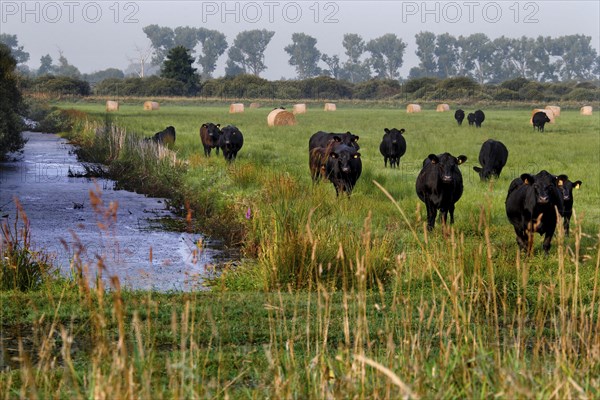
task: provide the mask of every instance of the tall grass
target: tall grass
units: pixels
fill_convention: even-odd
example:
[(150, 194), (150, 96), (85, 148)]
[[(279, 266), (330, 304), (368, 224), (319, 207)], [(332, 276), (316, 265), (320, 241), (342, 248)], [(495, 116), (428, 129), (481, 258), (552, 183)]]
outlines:
[[(532, 280), (532, 260), (521, 257), (509, 272), (494, 263), (489, 220), (482, 218), (483, 240), (476, 250), (465, 248), (463, 236), (450, 227), (444, 243), (421, 242), (423, 251), (417, 258), (399, 254), (390, 269), (391, 283), (369, 290), (369, 272), (378, 256), (369, 249), (372, 240), (371, 221), (367, 218), (361, 231), (361, 251), (352, 254), (340, 248), (337, 260), (342, 275), (342, 286), (338, 290), (324, 270), (314, 276), (306, 292), (285, 289), (253, 294), (220, 292), (173, 295), (122, 292), (117, 279), (108, 280), (111, 290), (107, 292), (100, 279), (93, 288), (83, 279), (76, 288), (54, 295), (49, 293), (30, 300), (30, 309), (20, 318), (32, 324), (33, 345), (17, 344), (16, 369), (0, 373), (0, 390), (6, 397), (133, 398), (352, 398), (473, 398), (490, 397), (523, 398), (539, 397), (552, 399), (597, 397), (599, 389), (600, 327), (598, 316), (598, 279), (600, 272), (600, 253), (596, 252), (590, 283), (584, 283), (580, 271), (581, 224), (574, 232), (575, 260), (567, 253), (562, 233), (557, 242), (557, 269), (547, 271), (551, 283)], [(9, 339), (9, 347), (17, 340)]]
[(32, 245), (28, 219), (17, 198), (15, 202), (17, 209), (16, 219), (10, 225), (7, 219), (3, 219), (0, 229), (0, 290), (19, 290), (24, 292), (37, 289), (43, 284), (45, 279), (50, 277), (52, 270), (50, 257), (42, 252), (36, 251)]
[[(180, 173), (181, 191), (196, 219), (238, 231), (246, 257), (240, 266), (225, 271), (210, 293), (171, 294), (123, 292), (116, 280), (108, 280), (111, 290), (81, 282), (76, 289), (24, 298), (0, 293), (5, 304), (29, 303), (28, 308), (6, 307), (6, 318), (10, 325), (30, 327), (39, 340), (33, 345), (19, 347), (17, 339), (9, 341), (19, 368), (0, 374), (0, 393), (20, 397), (119, 398), (430, 398), (594, 398), (600, 396), (599, 220), (598, 121), (567, 112), (544, 135), (534, 134), (526, 123), (528, 112), (490, 110), (482, 130), (457, 127), (442, 114), (408, 115), (392, 110), (341, 110), (331, 115), (309, 110), (296, 127), (267, 128), (261, 109), (231, 116), (216, 107), (162, 107), (159, 113), (146, 114), (124, 106), (114, 123), (139, 139), (172, 124), (177, 128), (176, 157), (188, 167)], [(575, 200), (575, 214), (570, 238), (559, 228), (549, 257), (544, 257), (537, 239), (533, 257), (520, 254), (503, 209), (506, 190), (513, 176), (544, 169), (585, 181)], [(424, 156), (444, 151), (468, 155), (469, 161), (462, 168), (466, 191), (457, 205), (455, 226), (426, 231), (423, 209), (414, 195), (414, 182)], [(318, 129), (359, 133), (364, 171), (351, 198), (336, 198), (331, 184), (313, 185), (309, 176), (306, 144), (310, 135)], [(219, 157), (203, 158), (197, 134), (198, 125), (208, 121), (237, 124), (245, 135), (245, 145), (233, 166)], [(503, 141), (510, 150), (509, 162), (501, 178), (483, 184), (472, 170), (481, 143), (490, 136)], [(399, 170), (384, 169), (377, 148), (383, 127), (405, 127), (409, 147)], [(126, 158), (127, 151), (139, 152), (138, 143), (128, 148), (124, 140), (115, 160)], [(84, 105), (80, 107), (96, 116), (97, 106)]]

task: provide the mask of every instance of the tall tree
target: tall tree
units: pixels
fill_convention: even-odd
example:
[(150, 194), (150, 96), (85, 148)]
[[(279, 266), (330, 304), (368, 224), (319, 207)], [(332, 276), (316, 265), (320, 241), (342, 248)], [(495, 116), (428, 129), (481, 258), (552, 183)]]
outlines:
[(437, 58), (438, 76), (442, 78), (451, 77), (456, 75), (457, 50), (456, 46), (457, 42), (456, 38), (448, 33), (437, 35), (434, 53)]
[(321, 57), (321, 52), (316, 47), (317, 40), (313, 37), (302, 33), (294, 33), (292, 36), (292, 43), (283, 49), (290, 55), (289, 62), (290, 65), (295, 66), (299, 79), (305, 79), (320, 75), (321, 70), (317, 65)]
[(436, 34), (426, 31), (424, 32), (420, 32), (415, 35), (416, 43), (417, 47), (416, 54), (420, 60), (419, 67), (422, 71), (424, 76), (432, 77), (437, 74), (437, 64), (435, 56), (436, 40)]
[(196, 73), (196, 68), (192, 67), (195, 58), (189, 54), (189, 50), (182, 46), (176, 46), (167, 53), (165, 62), (163, 64), (161, 71), (161, 77), (177, 80), (183, 83), (187, 94), (190, 95), (196, 95), (199, 90), (198, 77)]
[(371, 54), (371, 62), (375, 70), (380, 78), (391, 79), (399, 79), (399, 70), (403, 63), (403, 56), (406, 48), (406, 44), (394, 34), (389, 33), (368, 42), (366, 48)]
[(342, 44), (345, 50), (345, 53), (348, 58), (340, 72), (341, 77), (353, 83), (365, 81), (371, 78), (371, 70), (369, 61), (362, 59), (366, 49), (366, 44), (360, 35), (350, 33), (344, 34)]
[(216, 68), (216, 64), (219, 57), (224, 53), (228, 46), (225, 35), (219, 31), (200, 28), (198, 31), (198, 36), (199, 40), (202, 45), (202, 53), (198, 58), (198, 62), (202, 69), (202, 77), (206, 79), (211, 78), (213, 73)]
[(21, 134), (23, 126), (19, 113), (23, 110), (24, 107), (21, 95), (17, 85), (17, 79), (16, 68), (17, 62), (11, 54), (11, 49), (2, 43), (0, 43), (0, 160), (5, 158), (9, 152), (19, 151), (24, 146), (25, 142)]
[(321, 59), (328, 67), (328, 69), (324, 71), (330, 76), (335, 79), (339, 79), (341, 76), (342, 68), (340, 64), (340, 60), (338, 55), (330, 56), (326, 54), (322, 54)]
[(38, 75), (44, 75), (52, 73), (54, 70), (52, 57), (48, 54), (46, 54), (40, 58), (40, 66), (37, 72)]
[(149, 39), (154, 50), (154, 55), (152, 58), (152, 62), (154, 65), (158, 65), (162, 64), (169, 50), (174, 47), (174, 33), (172, 29), (168, 27), (161, 27), (156, 24), (152, 24), (143, 28), (143, 31)]
[(65, 76), (77, 79), (81, 79), (81, 74), (77, 67), (70, 64), (67, 59), (59, 48), (59, 58), (58, 60), (59, 64), (54, 69), (55, 74), (58, 75)]
[(560, 37), (555, 40), (555, 56), (561, 57), (557, 62), (559, 76), (564, 80), (569, 80), (573, 79), (586, 80), (594, 78), (593, 70), (597, 54), (596, 50), (591, 47), (591, 37), (578, 34), (574, 35), (569, 35)]
[(491, 70), (491, 58), (493, 51), (493, 46), (488, 37), (482, 33), (475, 33), (466, 37), (459, 36), (457, 43), (460, 48), (459, 65), (459, 75), (466, 76), (473, 76), (480, 84), (489, 79)]
[(229, 59), (227, 63), (228, 67), (225, 72), (241, 71), (244, 73), (250, 73), (259, 76), (261, 72), (267, 68), (264, 62), (264, 53), (275, 32), (263, 29), (261, 30), (252, 30), (240, 32), (236, 37), (233, 45), (228, 52)]
[(10, 49), (11, 53), (15, 60), (17, 64), (21, 64), (26, 62), (30, 59), (30, 54), (24, 51), (24, 47), (18, 45), (17, 35), (12, 35), (4, 33), (0, 33), (0, 42), (6, 45)]

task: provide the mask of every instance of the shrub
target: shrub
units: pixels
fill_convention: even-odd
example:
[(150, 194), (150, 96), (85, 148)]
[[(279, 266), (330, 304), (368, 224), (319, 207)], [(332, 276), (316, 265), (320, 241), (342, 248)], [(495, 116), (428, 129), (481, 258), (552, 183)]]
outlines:
[(373, 79), (355, 85), (353, 91), (353, 97), (360, 99), (375, 99), (391, 97), (400, 93), (402, 89), (400, 83), (395, 80), (387, 80)]
[(516, 78), (502, 82), (500, 86), (502, 88), (514, 91), (518, 91), (524, 86), (530, 82), (526, 79), (521, 77), (517, 78)]
[(425, 88), (432, 88), (440, 81), (436, 78), (424, 77), (422, 78), (412, 79), (404, 83), (404, 90), (409, 93), (413, 93), (420, 89)]
[(564, 100), (573, 101), (596, 101), (600, 100), (600, 92), (598, 89), (575, 88), (561, 98)]
[(503, 88), (498, 88), (492, 95), (493, 99), (497, 101), (511, 101), (518, 100), (519, 96), (518, 92), (509, 89)]
[(69, 95), (86, 96), (90, 94), (91, 90), (88, 82), (75, 78), (64, 76), (45, 75), (34, 79), (31, 83), (32, 89), (37, 92), (48, 93), (62, 95)]

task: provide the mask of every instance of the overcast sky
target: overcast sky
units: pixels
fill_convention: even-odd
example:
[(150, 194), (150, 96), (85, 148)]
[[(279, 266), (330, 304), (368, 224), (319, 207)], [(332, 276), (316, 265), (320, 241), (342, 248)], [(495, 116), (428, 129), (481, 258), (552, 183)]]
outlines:
[[(303, 32), (317, 38), (317, 48), (323, 53), (339, 55), (343, 62), (346, 58), (341, 44), (344, 33), (357, 33), (367, 41), (387, 33), (394, 33), (408, 44), (405, 54), (401, 75), (406, 77), (410, 68), (419, 64), (415, 52), (414, 35), (421, 31), (431, 31), (437, 34), (448, 32), (454, 36), (483, 32), (493, 39), (500, 36), (515, 37), (559, 36), (573, 34), (591, 35), (594, 49), (600, 49), (600, 1), (440, 1), (266, 1), (238, 2), (208, 1), (31, 1), (27, 2), (0, 0), (0, 33), (16, 34), (20, 43), (31, 56), (28, 66), (38, 69), (41, 55), (49, 54), (57, 61), (59, 48), (71, 63), (86, 73), (113, 67), (125, 69), (136, 52), (135, 47), (146, 47), (150, 44), (141, 28), (151, 24), (174, 28), (178, 26), (204, 27), (221, 31), (225, 34), (230, 45), (238, 32), (253, 29), (268, 29), (276, 32), (265, 53), (268, 69), (260, 75), (268, 79), (295, 78), (295, 71), (288, 63), (289, 55), (282, 49), (291, 42), (291, 35), (296, 32)], [(223, 75), (227, 57), (226, 52), (219, 60), (215, 76)]]

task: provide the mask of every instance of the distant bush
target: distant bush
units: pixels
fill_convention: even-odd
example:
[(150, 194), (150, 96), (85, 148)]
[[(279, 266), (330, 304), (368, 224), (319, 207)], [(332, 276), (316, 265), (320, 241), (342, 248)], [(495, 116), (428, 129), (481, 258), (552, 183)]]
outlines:
[(29, 88), (35, 92), (42, 93), (46, 93), (62, 95), (73, 95), (86, 96), (90, 94), (91, 92), (89, 83), (83, 80), (65, 76), (44, 75), (34, 79), (28, 83)]
[(596, 89), (576, 88), (571, 91), (562, 97), (563, 100), (572, 101), (596, 101), (600, 100), (600, 90)]
[(404, 90), (409, 93), (413, 93), (420, 89), (427, 88), (433, 88), (440, 80), (436, 78), (426, 77), (421, 78), (413, 79), (407, 81), (404, 85)]
[(494, 100), (499, 101), (514, 101), (519, 99), (519, 95), (518, 92), (509, 89), (503, 88), (501, 88), (497, 90), (493, 94), (492, 96)]
[(506, 89), (511, 90), (517, 92), (524, 86), (530, 82), (527, 79), (520, 77), (518, 78), (517, 78), (505, 81), (500, 84), (500, 87)]
[(355, 85), (353, 91), (353, 97), (360, 99), (378, 99), (391, 97), (400, 93), (402, 88), (399, 82), (394, 80), (387, 80), (373, 79), (368, 81), (362, 82)]
[(122, 79), (112, 78), (106, 79), (98, 83), (94, 89), (95, 95), (128, 96), (183, 96), (185, 93), (184, 83), (173, 79), (162, 78), (157, 76), (152, 76), (147, 78), (130, 78)]

